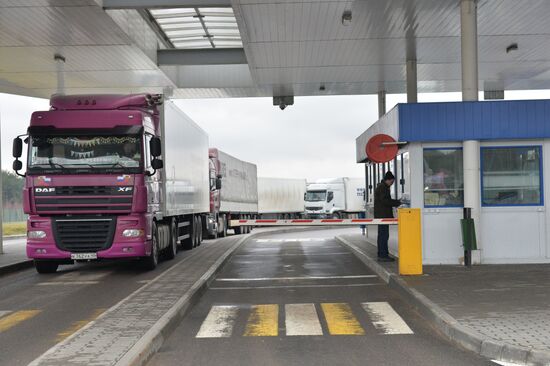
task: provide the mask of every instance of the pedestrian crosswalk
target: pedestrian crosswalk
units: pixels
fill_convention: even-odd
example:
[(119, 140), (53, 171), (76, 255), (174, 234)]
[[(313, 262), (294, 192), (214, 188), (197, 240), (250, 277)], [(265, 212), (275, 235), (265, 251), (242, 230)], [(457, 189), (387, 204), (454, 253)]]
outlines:
[[(274, 304), (240, 305), (213, 305), (202, 323), (195, 338), (227, 338), (233, 336), (258, 337), (295, 336), (317, 336), (330, 335), (339, 336), (343, 335), (356, 336), (371, 334), (394, 335), (409, 335), (414, 333), (404, 320), (388, 302), (364, 302), (355, 307), (348, 303), (314, 303)], [(239, 320), (245, 322), (244, 331), (240, 334), (235, 334), (236, 329), (242, 329), (237, 326)], [(284, 325), (280, 327), (280, 320)]]

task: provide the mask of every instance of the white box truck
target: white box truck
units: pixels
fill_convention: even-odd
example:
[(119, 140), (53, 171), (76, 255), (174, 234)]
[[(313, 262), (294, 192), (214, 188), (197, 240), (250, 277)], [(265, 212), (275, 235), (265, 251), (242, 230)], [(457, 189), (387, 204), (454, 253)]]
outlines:
[(356, 178), (340, 177), (342, 178), (320, 179), (307, 185), (307, 191), (305, 195), (305, 213), (307, 218), (355, 218), (360, 212), (365, 210), (364, 200), (365, 186), (365, 180), (361, 178)]
[(270, 219), (280, 219), (301, 218), (304, 212), (304, 197), (306, 190), (306, 179), (268, 178), (258, 178), (258, 210), (261, 218)]
[[(209, 151), (211, 182), (215, 179), (221, 180), (217, 187), (213, 183), (210, 195), (210, 216), (208, 221), (207, 228), (210, 237), (226, 236), (228, 227), (229, 220), (248, 219), (254, 219), (258, 213), (258, 193), (257, 170), (256, 165), (236, 158), (216, 148), (210, 148)], [(248, 233), (250, 229), (248, 226), (234, 227), (235, 234)]]

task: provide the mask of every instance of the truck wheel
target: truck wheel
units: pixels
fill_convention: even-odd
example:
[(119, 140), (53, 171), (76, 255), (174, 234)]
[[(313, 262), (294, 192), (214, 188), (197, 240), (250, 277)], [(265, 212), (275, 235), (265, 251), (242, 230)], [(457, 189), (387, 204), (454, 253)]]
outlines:
[(333, 219), (340, 219), (340, 214), (338, 213), (334, 213), (332, 216)]
[(158, 264), (159, 258), (159, 233), (158, 228), (156, 222), (153, 222), (152, 227), (152, 246), (150, 255), (142, 259), (142, 265), (144, 269), (149, 270), (154, 270)]
[(35, 268), (38, 273), (42, 274), (55, 273), (57, 270), (59, 265), (57, 262), (49, 261), (36, 261), (35, 259), (34, 264)]
[(194, 227), (194, 217), (191, 217), (188, 227), (188, 231), (189, 237), (180, 241), (183, 250), (191, 250), (193, 247)]
[[(236, 226), (232, 229), (235, 230), (235, 235), (246, 234), (244, 226)], [(240, 216), (236, 218), (238, 219), (237, 220), (242, 218), (243, 219), (246, 217), (244, 216)]]
[(170, 260), (175, 258), (177, 254), (177, 225), (176, 220), (172, 220), (170, 224), (169, 246), (166, 249), (166, 258)]
[(226, 237), (227, 235), (227, 222), (226, 217), (227, 216), (223, 215), (221, 217), (221, 230), (218, 236), (221, 237)]
[(198, 241), (198, 245), (200, 246), (203, 240), (203, 220), (202, 216), (198, 216), (198, 237), (199, 237)]
[(198, 217), (194, 217), (194, 240), (193, 247), (195, 248), (199, 246), (200, 244), (200, 233), (199, 219)]

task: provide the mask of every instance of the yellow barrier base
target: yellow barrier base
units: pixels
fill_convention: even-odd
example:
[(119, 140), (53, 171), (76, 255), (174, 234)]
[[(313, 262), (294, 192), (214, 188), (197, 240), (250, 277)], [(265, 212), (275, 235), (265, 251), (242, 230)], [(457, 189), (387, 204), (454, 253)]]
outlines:
[(398, 209), (398, 242), (399, 264), (399, 275), (420, 275), (423, 273), (422, 260), (422, 245), (421, 222), (421, 209), (415, 208), (407, 208), (403, 209)]

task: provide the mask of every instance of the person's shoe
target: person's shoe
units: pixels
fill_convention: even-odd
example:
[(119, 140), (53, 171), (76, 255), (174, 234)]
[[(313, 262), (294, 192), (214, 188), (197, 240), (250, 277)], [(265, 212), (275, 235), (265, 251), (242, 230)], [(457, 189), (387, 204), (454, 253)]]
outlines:
[(394, 262), (395, 260), (394, 258), (388, 257), (379, 257), (378, 260), (378, 262)]

